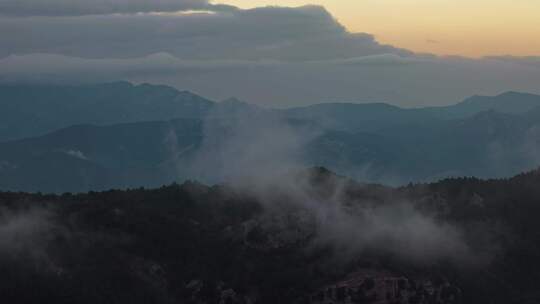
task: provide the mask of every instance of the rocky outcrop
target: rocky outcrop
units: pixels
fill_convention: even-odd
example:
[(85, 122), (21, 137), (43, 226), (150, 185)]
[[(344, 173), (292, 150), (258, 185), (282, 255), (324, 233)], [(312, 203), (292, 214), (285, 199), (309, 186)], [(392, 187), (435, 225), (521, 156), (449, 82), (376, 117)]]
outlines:
[(375, 270), (362, 270), (352, 274), (346, 279), (326, 286), (311, 295), (305, 302), (311, 304), (350, 304), (354, 303), (365, 304), (369, 303), (376, 304), (452, 304), (461, 303), (461, 290), (457, 287), (453, 285), (445, 279), (413, 278), (385, 271)]

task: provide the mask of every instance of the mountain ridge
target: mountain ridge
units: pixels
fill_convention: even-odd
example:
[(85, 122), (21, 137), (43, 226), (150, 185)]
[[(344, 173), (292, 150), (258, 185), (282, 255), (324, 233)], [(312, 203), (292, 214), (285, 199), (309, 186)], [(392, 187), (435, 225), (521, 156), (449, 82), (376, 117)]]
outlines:
[(240, 112), (266, 112), (294, 119), (318, 119), (328, 127), (351, 131), (373, 131), (391, 125), (407, 124), (422, 120), (432, 120), (465, 118), (479, 112), (493, 109), (499, 112), (521, 114), (540, 106), (540, 96), (532, 94), (511, 91), (494, 96), (474, 96), (454, 105), (439, 107), (404, 108), (387, 103), (327, 103), (281, 109), (266, 109), (243, 101), (235, 102), (215, 102), (186, 90), (181, 91), (170, 86), (143, 83), (137, 85), (124, 81), (99, 84), (75, 85), (15, 84), (0, 84), (0, 118), (4, 122), (0, 127), (0, 142), (15, 139), (40, 135), (75, 124), (111, 124), (129, 122), (165, 120), (180, 118), (203, 118), (212, 113), (222, 116), (236, 115)]
[[(256, 159), (265, 155), (265, 150), (260, 148), (268, 141), (282, 141), (281, 136), (294, 139), (292, 150), (283, 150), (296, 155), (295, 163), (302, 166), (321, 165), (343, 174), (366, 181), (395, 185), (431, 180), (451, 176), (505, 177), (540, 165), (540, 160), (536, 155), (540, 148), (537, 138), (540, 121), (540, 111), (521, 115), (500, 113), (491, 110), (478, 113), (468, 118), (395, 126), (373, 132), (360, 132), (326, 128), (311, 122), (286, 119), (270, 120), (269, 125), (251, 126), (251, 120), (261, 121), (261, 117), (243, 113), (232, 120), (218, 116), (208, 119), (182, 119), (97, 126), (93, 125), (78, 125), (59, 130), (40, 137), (0, 143), (0, 187), (5, 189), (61, 192), (66, 191), (74, 192), (133, 186), (157, 186), (198, 176), (200, 170), (205, 171), (214, 182), (212, 172), (229, 163), (242, 163), (244, 157)], [(62, 189), (63, 180), (58, 180), (55, 187), (47, 188), (54, 180), (48, 180), (46, 184), (31, 184), (35, 177), (46, 176), (52, 169), (45, 159), (60, 153), (67, 162), (64, 168), (71, 168), (73, 176), (68, 184), (81, 181), (80, 187)], [(108, 176), (109, 184), (98, 183), (95, 187), (82, 181), (79, 172), (85, 172), (90, 164), (96, 168), (102, 168), (102, 174), (92, 168), (93, 175)], [(275, 133), (282, 135), (258, 142), (261, 136), (267, 137)], [(242, 156), (242, 147), (248, 147), (246, 151), (257, 154)], [(56, 166), (62, 158), (54, 157)], [(80, 170), (71, 165), (82, 165)], [(77, 163), (68, 159), (78, 158)], [(216, 166), (213, 170), (205, 167)], [(244, 130), (247, 125), (252, 130)], [(239, 120), (240, 126), (234, 126)], [(234, 147), (227, 145), (231, 141)]]

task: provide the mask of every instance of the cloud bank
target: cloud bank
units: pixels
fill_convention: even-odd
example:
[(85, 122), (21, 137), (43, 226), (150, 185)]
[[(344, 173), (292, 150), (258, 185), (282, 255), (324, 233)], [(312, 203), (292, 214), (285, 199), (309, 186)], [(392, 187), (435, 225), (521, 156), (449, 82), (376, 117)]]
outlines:
[(135, 82), (164, 83), (178, 88), (191, 90), (214, 99), (223, 99), (234, 96), (253, 103), (279, 107), (334, 101), (345, 102), (388, 102), (403, 106), (442, 105), (454, 103), (474, 94), (495, 95), (509, 90), (539, 93), (540, 69), (537, 58), (493, 57), (482, 59), (450, 58), (421, 54), (379, 43), (371, 34), (348, 32), (330, 13), (320, 6), (307, 6), (295, 8), (265, 7), (246, 10), (211, 4), (204, 0), (172, 1), (115, 0), (105, 1), (74, 1), (0, 0), (0, 41), (0, 81), (41, 81), (45, 82), (129, 80)]
[(165, 52), (137, 58), (94, 59), (42, 54), (10, 56), (0, 60), (0, 81), (51, 82), (61, 83), (70, 82), (102, 82), (120, 80), (128, 80), (137, 83), (147, 82), (170, 85), (182, 90), (190, 90), (215, 100), (221, 100), (234, 96), (246, 101), (269, 107), (283, 107), (304, 105), (323, 102), (388, 102), (405, 107), (412, 106), (439, 105), (453, 104), (473, 95), (496, 95), (510, 90), (539, 93), (540, 67), (493, 59), (475, 60), (459, 58), (437, 58), (402, 56), (394, 54), (383, 54), (340, 59), (302, 61), (218, 59), (180, 59)]
[(323, 8), (314, 5), (294, 9), (269, 7), (249, 10), (233, 10), (226, 12), (179, 14), (98, 15), (60, 18), (50, 17), (26, 18), (0, 18), (0, 36), (3, 42), (0, 48), (0, 57), (16, 54), (49, 53), (88, 58), (124, 58), (145, 56), (156, 53), (165, 52), (182, 59), (221, 59), (254, 60), (266, 59), (305, 60), (344, 58), (386, 53), (406, 54), (406, 51), (378, 44), (370, 34), (350, 34)]

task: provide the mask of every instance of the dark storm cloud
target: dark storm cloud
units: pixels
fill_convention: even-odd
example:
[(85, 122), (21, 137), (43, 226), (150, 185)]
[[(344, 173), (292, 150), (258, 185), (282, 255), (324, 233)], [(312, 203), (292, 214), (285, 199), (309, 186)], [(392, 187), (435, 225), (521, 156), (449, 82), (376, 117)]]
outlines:
[(143, 56), (160, 52), (166, 52), (183, 59), (266, 59), (307, 60), (337, 58), (345, 58), (384, 53), (410, 53), (388, 46), (379, 45), (371, 35), (348, 33), (323, 7), (308, 6), (299, 8), (279, 8), (271, 7), (248, 10), (234, 10), (209, 13), (187, 14), (157, 14), (111, 15), (68, 17), (0, 18), (0, 56), (15, 54), (42, 53), (51, 53), (90, 58), (119, 58)]
[(171, 12), (184, 10), (217, 9), (223, 9), (227, 6), (212, 6), (205, 0), (0, 0), (0, 15), (9, 16), (71, 16), (90, 15), (113, 14), (119, 13), (130, 14), (144, 12)]

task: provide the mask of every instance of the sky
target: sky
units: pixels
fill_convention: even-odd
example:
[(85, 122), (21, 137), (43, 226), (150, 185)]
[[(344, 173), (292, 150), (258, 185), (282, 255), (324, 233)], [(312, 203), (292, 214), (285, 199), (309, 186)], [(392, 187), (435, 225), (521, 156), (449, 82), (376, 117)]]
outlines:
[(476, 57), (491, 55), (504, 55), (527, 56), (540, 54), (540, 1), (535, 0), (385, 0), (219, 0), (223, 2), (245, 8), (250, 8), (267, 5), (296, 6), (311, 4), (323, 5), (351, 32), (367, 32), (373, 34), (378, 41), (419, 52), (425, 52), (443, 55), (458, 55)]
[[(529, 0), (515, 0), (512, 7), (504, 0), (478, 0), (466, 2), (462, 0), (413, 0), (409, 1), (385, 0), (317, 0), (316, 5), (299, 6), (302, 2), (245, 0), (221, 0), (217, 3), (206, 0), (0, 0), (0, 82), (25, 82), (64, 83), (103, 82), (121, 80), (165, 84), (219, 101), (231, 97), (267, 107), (291, 107), (326, 102), (385, 102), (405, 107), (452, 105), (472, 95), (495, 95), (510, 91), (540, 93), (540, 57), (538, 24), (535, 17), (538, 4)], [(282, 7), (267, 7), (278, 3)]]

